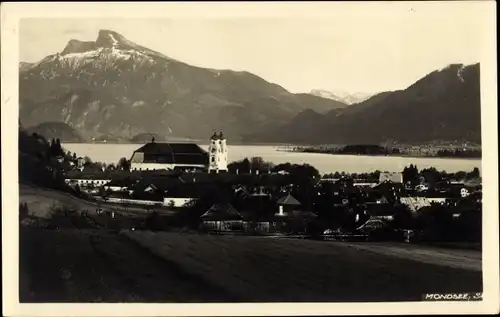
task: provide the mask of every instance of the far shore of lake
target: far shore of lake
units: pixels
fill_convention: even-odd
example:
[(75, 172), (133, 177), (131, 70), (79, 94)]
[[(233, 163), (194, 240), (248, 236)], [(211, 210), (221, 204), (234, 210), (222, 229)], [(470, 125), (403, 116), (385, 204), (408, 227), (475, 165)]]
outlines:
[(307, 151), (281, 149), (277, 149), (277, 151), (284, 152), (298, 153), (311, 154), (337, 155), (348, 156), (354, 156), (377, 157), (390, 157), (413, 158), (425, 158), (448, 159), (472, 160), (481, 160), (483, 157), (466, 157), (448, 156), (426, 155), (420, 155), (403, 154), (399, 153), (395, 154), (391, 153), (387, 154), (365, 154), (343, 153), (336, 153)]

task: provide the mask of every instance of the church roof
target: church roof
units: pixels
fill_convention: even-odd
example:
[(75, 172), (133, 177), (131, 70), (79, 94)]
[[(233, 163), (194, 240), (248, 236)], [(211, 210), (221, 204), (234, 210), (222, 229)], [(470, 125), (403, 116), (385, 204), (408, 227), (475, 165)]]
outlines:
[(215, 131), (213, 135), (212, 135), (210, 139), (213, 140), (224, 140), (225, 138), (222, 132), (221, 131), (218, 135)]
[(143, 153), (142, 163), (152, 163), (175, 164), (198, 165), (206, 165), (208, 162), (208, 153), (194, 143), (160, 143), (152, 142), (144, 145), (135, 151), (133, 153)]
[(134, 152), (141, 152), (147, 154), (171, 154), (169, 153), (178, 154), (203, 154), (206, 152), (197, 145), (198, 144), (192, 143), (163, 143), (151, 142), (144, 145)]

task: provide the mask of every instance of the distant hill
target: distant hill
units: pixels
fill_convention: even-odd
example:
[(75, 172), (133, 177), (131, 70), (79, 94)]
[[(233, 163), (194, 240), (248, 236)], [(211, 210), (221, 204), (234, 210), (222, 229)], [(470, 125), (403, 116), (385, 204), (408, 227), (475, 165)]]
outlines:
[(286, 124), (255, 134), (247, 136), (246, 141), (256, 141), (289, 142), (352, 144), (381, 143), (391, 141), (415, 143), (443, 140), (449, 141), (464, 140), (481, 143), (481, 116), (479, 64), (469, 65), (453, 64), (443, 69), (432, 72), (404, 90), (380, 93), (363, 102), (341, 109), (333, 110), (325, 114), (321, 114), (304, 111)]
[(349, 93), (342, 91), (330, 91), (322, 89), (314, 89), (309, 93), (312, 95), (341, 102), (347, 105), (357, 104), (366, 100), (375, 95), (371, 93), (364, 93), (360, 92), (356, 93)]
[(19, 65), (19, 71), (22, 72), (27, 70), (33, 66), (34, 64), (35, 63), (20, 62)]
[(86, 139), (96, 138), (101, 135), (120, 137), (129, 139), (138, 134), (156, 131), (168, 131), (170, 137), (207, 139), (216, 130), (223, 130), (227, 137), (236, 141), (244, 135), (258, 132), (288, 122), (301, 111), (311, 109), (319, 113), (325, 113), (333, 109), (346, 107), (344, 103), (305, 94), (292, 94), (282, 87), (245, 71), (218, 70), (192, 66), (131, 42), (120, 34), (107, 30), (100, 30), (95, 41), (70, 40), (61, 52), (48, 56), (37, 63), (21, 65), (19, 77), (20, 118), (25, 125), (37, 125), (44, 122), (60, 121), (71, 125)]
[(28, 134), (38, 133), (36, 134), (43, 136), (46, 140), (55, 139), (59, 139), (63, 142), (80, 142), (84, 141), (82, 137), (78, 134), (74, 128), (63, 122), (45, 122), (33, 127), (25, 129)]
[(166, 139), (165, 137), (157, 133), (143, 133), (136, 135), (132, 138), (129, 140), (134, 143), (139, 142), (137, 143), (150, 142), (154, 137), (155, 141), (165, 141)]

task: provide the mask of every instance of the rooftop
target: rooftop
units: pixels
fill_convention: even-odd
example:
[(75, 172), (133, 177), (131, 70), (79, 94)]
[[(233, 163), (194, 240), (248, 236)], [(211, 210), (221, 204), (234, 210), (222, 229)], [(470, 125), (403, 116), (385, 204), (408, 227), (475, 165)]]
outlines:
[(276, 203), (280, 205), (295, 205), (297, 206), (302, 204), (295, 198), (291, 195), (289, 194), (286, 196), (282, 197), (279, 199), (278, 199)]
[[(133, 157), (137, 153), (142, 153), (143, 157), (139, 159), (142, 163), (156, 163), (175, 164), (198, 165), (206, 165), (208, 162), (208, 153), (195, 143), (162, 143), (150, 142), (135, 150)], [(132, 162), (136, 161), (134, 158)]]
[(229, 204), (214, 204), (208, 211), (204, 213), (201, 217), (203, 220), (238, 220), (242, 220), (242, 217), (238, 211), (233, 207)]

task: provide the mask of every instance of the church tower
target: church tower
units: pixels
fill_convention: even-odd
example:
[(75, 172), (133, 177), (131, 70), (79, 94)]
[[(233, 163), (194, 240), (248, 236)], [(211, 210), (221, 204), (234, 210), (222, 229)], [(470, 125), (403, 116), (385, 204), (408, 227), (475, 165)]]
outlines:
[(210, 139), (209, 152), (209, 164), (208, 171), (211, 172), (227, 171), (228, 159), (228, 152), (227, 147), (226, 140), (221, 131), (218, 136), (215, 132)]

